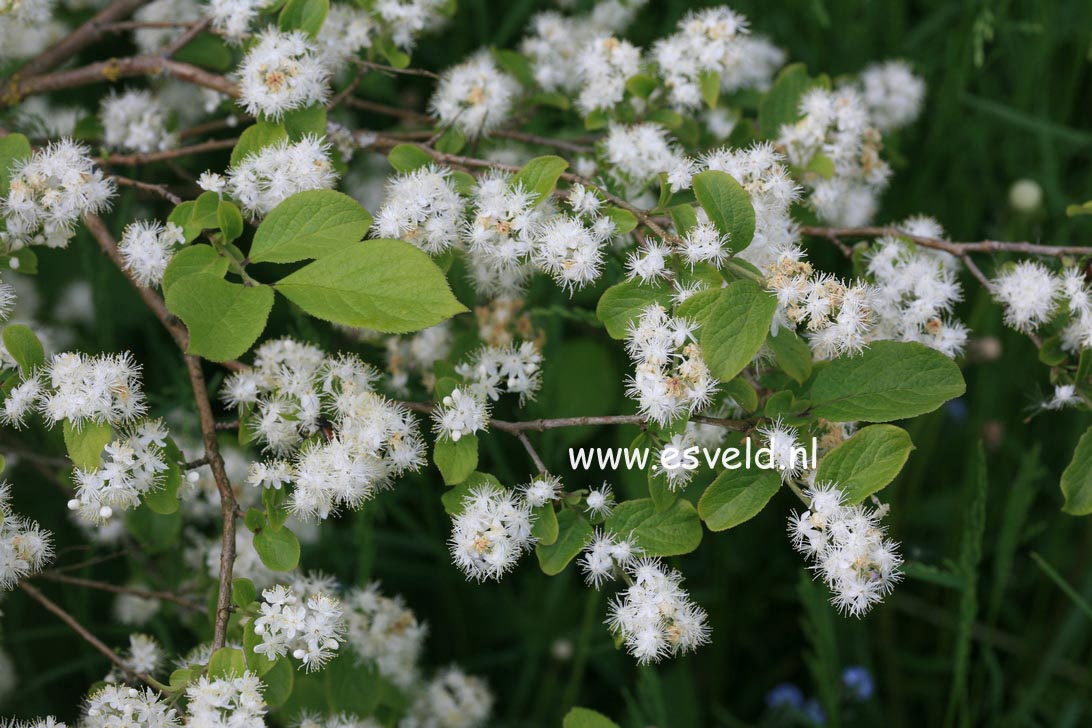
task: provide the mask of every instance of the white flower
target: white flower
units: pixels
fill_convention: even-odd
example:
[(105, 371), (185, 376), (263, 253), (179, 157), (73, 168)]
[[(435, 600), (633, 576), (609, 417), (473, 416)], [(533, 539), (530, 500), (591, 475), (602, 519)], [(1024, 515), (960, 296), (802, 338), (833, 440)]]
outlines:
[(1054, 410), (1058, 410), (1081, 403), (1083, 399), (1076, 389), (1075, 385), (1069, 384), (1055, 385), (1054, 392), (1050, 399), (1043, 405), (1045, 409)]
[(262, 695), (264, 687), (256, 674), (248, 671), (237, 677), (210, 678), (206, 675), (202, 675), (186, 688), (187, 710), (186, 725), (195, 728), (226, 726), (242, 728), (260, 728), (265, 726), (266, 705)]
[(810, 503), (809, 509), (801, 514), (793, 513), (789, 520), (789, 534), (794, 547), (812, 561), (811, 567), (833, 592), (831, 601), (841, 611), (854, 616), (861, 616), (887, 595), (901, 578), (899, 567), (902, 562), (895, 543), (885, 537), (885, 527), (879, 522), (885, 509), (872, 509), (861, 505), (847, 506), (842, 491), (834, 483), (821, 483), (805, 493)]
[[(119, 594), (113, 603), (113, 614), (119, 623), (129, 626), (142, 626), (148, 623), (158, 612), (163, 603), (158, 598), (147, 598), (131, 594)], [(114, 524), (121, 523), (124, 529), (124, 525), (119, 518)]]
[(322, 63), (314, 46), (303, 31), (282, 32), (271, 27), (259, 34), (256, 43), (248, 52), (239, 67), (240, 89), (240, 103), (250, 115), (259, 115), (278, 120), (288, 111), (324, 103), (328, 92), (329, 71)]
[(614, 496), (610, 485), (604, 482), (599, 489), (590, 488), (585, 499), (585, 509), (592, 517), (604, 517), (609, 516), (613, 509), (615, 504)]
[(489, 719), (494, 699), (486, 685), (481, 679), (467, 675), (454, 666), (442, 671), (424, 686), (411, 706), (408, 715), (398, 723), (398, 728), (483, 728)]
[(875, 126), (883, 132), (904, 127), (915, 121), (921, 110), (926, 88), (923, 79), (915, 75), (907, 63), (899, 60), (894, 60), (870, 65), (860, 73), (860, 91)]
[(485, 346), (475, 351), (468, 360), (457, 365), (456, 372), (469, 382), (468, 388), (473, 394), (497, 401), (503, 392), (519, 394), (521, 404), (534, 396), (541, 384), (541, 370), (542, 356), (533, 342), (524, 342), (517, 346)]
[(549, 216), (548, 200), (536, 205), (537, 195), (527, 190), (520, 184), (513, 185), (507, 175), (491, 174), (479, 179), (472, 192), (472, 214), (462, 232), (469, 254), (475, 286), (482, 295), (513, 297), (519, 296), (532, 272), (529, 260), (534, 243), (533, 235), (537, 229)]
[(333, 188), (338, 178), (329, 158), (329, 145), (319, 138), (309, 135), (294, 143), (285, 139), (249, 155), (229, 170), (228, 188), (232, 197), (248, 212), (254, 217), (265, 215), (286, 198), (301, 191)]
[(205, 171), (198, 177), (197, 184), (202, 190), (216, 193), (220, 196), (227, 188), (227, 181), (222, 175), (209, 171)]
[(11, 486), (4, 481), (0, 486), (0, 591), (11, 589), (20, 579), (38, 572), (51, 560), (53, 555), (52, 536), (50, 532), (39, 527), (37, 523), (16, 514), (11, 507)]
[(254, 632), (262, 638), (262, 643), (254, 647), (254, 651), (272, 660), (289, 655), (300, 661), (309, 672), (321, 669), (336, 653), (342, 641), (345, 628), (340, 600), (322, 591), (298, 598), (291, 587), (278, 585), (262, 592), (263, 602), (259, 607), (260, 615), (254, 622)]
[(330, 6), (329, 12), (316, 40), (320, 57), (323, 63), (328, 69), (335, 71), (361, 51), (371, 47), (373, 37), (378, 29), (375, 22), (366, 10), (347, 3), (335, 3)]
[(454, 186), (449, 170), (430, 165), (388, 179), (385, 200), (376, 212), (373, 232), (377, 237), (401, 239), (411, 243), (431, 254), (438, 254), (448, 249), (459, 239), (464, 203)]
[(644, 245), (639, 249), (629, 254), (626, 261), (627, 277), (632, 280), (639, 279), (643, 284), (668, 276), (667, 259), (672, 253), (671, 249), (665, 242), (646, 239)]
[[(166, 22), (190, 22), (199, 20), (201, 8), (195, 0), (155, 0), (141, 7), (132, 15), (135, 21), (147, 23)], [(168, 27), (162, 28), (146, 27), (134, 30), (133, 36), (136, 44), (142, 53), (149, 54), (154, 53), (179, 37), (186, 29), (181, 27)]]
[(708, 642), (710, 632), (705, 611), (690, 600), (689, 595), (681, 586), (682, 576), (678, 571), (668, 569), (657, 559), (646, 559), (629, 563), (626, 568), (633, 582), (610, 606), (607, 622), (612, 632), (623, 639), (628, 652), (636, 658), (639, 664), (657, 662), (666, 657), (687, 653)]
[(593, 228), (589, 228), (576, 218), (558, 214), (535, 230), (533, 237), (532, 260), (544, 272), (553, 277), (558, 284), (569, 289), (570, 293), (596, 280), (600, 274), (603, 262), (602, 246), (606, 239)]
[(558, 499), (565, 493), (559, 477), (547, 474), (542, 474), (532, 479), (530, 483), (521, 488), (525, 502), (533, 508), (541, 507)]
[(611, 125), (603, 144), (605, 157), (619, 177), (631, 190), (639, 190), (659, 174), (673, 169), (684, 160), (681, 152), (668, 138), (668, 133), (663, 126), (651, 122), (628, 126), (617, 124)]
[(797, 429), (783, 425), (779, 419), (765, 426), (757, 428), (757, 432), (765, 439), (765, 447), (769, 449), (770, 455), (769, 461), (775, 471), (779, 472), (783, 481), (789, 480), (798, 476), (803, 470), (807, 462), (805, 449), (799, 444), (797, 438), (798, 434)]
[(159, 100), (146, 90), (129, 90), (119, 96), (115, 91), (101, 102), (101, 117), (106, 145), (115, 149), (145, 153), (168, 149), (177, 145), (177, 137), (167, 130), (167, 113)]
[(598, 38), (577, 57), (578, 70), (582, 80), (582, 87), (576, 103), (582, 113), (589, 114), (598, 109), (610, 109), (623, 100), (626, 81), (639, 72), (640, 50), (627, 41), (609, 36), (602, 38)]
[(91, 695), (84, 707), (84, 718), (80, 725), (89, 728), (174, 728), (180, 725), (175, 710), (162, 700), (159, 695), (149, 688), (141, 690), (123, 685), (107, 685)]
[(126, 226), (118, 246), (126, 269), (139, 284), (146, 287), (159, 285), (176, 247), (185, 243), (185, 236), (181, 228), (173, 222), (168, 222), (165, 226), (157, 221), (140, 220)]
[(107, 520), (116, 512), (135, 509), (143, 496), (162, 487), (168, 466), (164, 449), (168, 433), (162, 422), (149, 420), (105, 446), (99, 467), (93, 471), (76, 467), (72, 474), (76, 485), (76, 497), (69, 501), (68, 507), (86, 520), (96, 522)]
[(598, 589), (604, 581), (615, 579), (620, 570), (630, 566), (643, 550), (630, 539), (623, 539), (611, 533), (597, 530), (591, 542), (586, 546), (578, 562), (585, 574), (585, 582)]
[(164, 663), (165, 655), (155, 638), (144, 634), (131, 634), (129, 638), (129, 650), (122, 658), (127, 666), (137, 674), (150, 675), (154, 674)]
[(1024, 260), (1003, 271), (994, 281), (994, 298), (1005, 306), (1004, 319), (1005, 323), (1022, 333), (1031, 333), (1050, 320), (1056, 309), (1060, 291), (1059, 280), (1040, 262)]
[(534, 540), (531, 534), (533, 516), (529, 505), (512, 491), (490, 486), (480, 486), (471, 490), (463, 499), (460, 512), (454, 517), (451, 537), (449, 542), (453, 561), (468, 577), (478, 580), (491, 579), (498, 580), (516, 564), (523, 552), (530, 549)]
[(223, 33), (229, 42), (238, 45), (250, 32), (250, 27), (259, 14), (271, 2), (268, 0), (208, 0), (203, 7), (205, 12), (211, 20), (213, 29)]
[(380, 0), (375, 3), (374, 10), (377, 19), (390, 34), (395, 45), (406, 51), (411, 50), (417, 37), (424, 32), (440, 27), (446, 21), (445, 0)]
[(488, 404), (478, 395), (456, 387), (449, 395), (445, 396), (433, 412), (434, 428), (438, 435), (456, 442), (462, 437), (487, 428), (490, 415)]
[(505, 122), (520, 91), (519, 83), (511, 76), (500, 71), (489, 54), (482, 51), (461, 64), (449, 69), (442, 74), (430, 103), (430, 108), (443, 126), (451, 126), (463, 132), (467, 137), (472, 139), (489, 132)]
[(690, 265), (692, 270), (697, 263), (706, 262), (718, 267), (727, 259), (730, 253), (728, 236), (721, 234), (717, 228), (710, 222), (701, 222), (689, 229), (683, 239), (682, 252), (684, 260)]
[(378, 583), (372, 582), (365, 587), (352, 589), (345, 597), (347, 632), (346, 641), (359, 660), (375, 664), (380, 674), (405, 690), (418, 681), (418, 664), (427, 630), (427, 626), (419, 622), (413, 612), (407, 608), (400, 597), (389, 598), (380, 593)]
[(0, 234), (0, 239), (10, 251), (29, 245), (45, 245), (49, 247), (65, 247), (74, 234), (76, 223), (83, 214), (99, 212), (107, 208), (115, 190), (114, 182), (92, 164), (87, 147), (67, 139), (63, 139), (35, 152), (30, 158), (18, 162), (12, 167), (8, 195), (0, 200), (0, 215), (6, 223), (6, 231)]

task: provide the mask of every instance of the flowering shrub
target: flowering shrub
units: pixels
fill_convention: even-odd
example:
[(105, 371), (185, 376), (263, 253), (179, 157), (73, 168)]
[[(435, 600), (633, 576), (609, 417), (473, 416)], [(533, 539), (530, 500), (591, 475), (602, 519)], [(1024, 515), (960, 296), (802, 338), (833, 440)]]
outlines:
[[(529, 636), (512, 654), (545, 640), (557, 661), (574, 664), (561, 701), (518, 725), (564, 716), (566, 728), (618, 726), (602, 713), (574, 706), (591, 653), (635, 665), (639, 697), (619, 683), (631, 724), (649, 724), (657, 677), (733, 638), (733, 620), (703, 604), (724, 589), (739, 603), (778, 597), (680, 558), (762, 526), (780, 551), (798, 551), (799, 589), (820, 695), (809, 702), (795, 685), (769, 686), (768, 719), (815, 725), (873, 697), (872, 673), (837, 659), (836, 626), (883, 611), (908, 577), (961, 591), (953, 697), (967, 692), (967, 649), (977, 626), (974, 575), (982, 549), (984, 484), (972, 494), (958, 566), (919, 546), (918, 524), (882, 500), (905, 467), (937, 467), (914, 456), (934, 412), (962, 407), (967, 362), (998, 357), (970, 323), (963, 302), (984, 291), (1005, 325), (1039, 349), (1035, 374), (1051, 386), (1029, 411), (1088, 410), (1092, 395), (1092, 296), (1084, 246), (952, 239), (928, 212), (884, 220), (882, 198), (905, 159), (890, 151), (929, 105), (924, 81), (906, 61), (883, 59), (848, 77), (806, 68), (729, 6), (692, 9), (644, 46), (625, 35), (645, 8), (640, 0), (608, 0), (534, 14), (519, 40), (454, 59), (436, 73), (412, 62), (423, 36), (450, 23), (455, 3), (417, 0), (330, 4), (327, 0), (110, 0), (89, 20), (68, 4), (0, 1), (0, 56), (6, 76), (0, 106), (0, 293), (3, 436), (12, 485), (0, 485), (0, 589), (38, 605), (94, 650), (94, 676), (73, 689), (83, 697), (19, 727), (374, 726), (461, 728), (490, 725), (535, 690), (532, 672), (500, 684), (464, 626), (458, 654), (417, 615), (449, 599), (450, 575), (472, 582), (485, 615), (513, 611)], [(107, 300), (78, 338), (29, 313), (35, 283), (97, 253), (106, 257), (95, 300)], [(1092, 514), (1092, 430), (1087, 430), (1059, 480), (1065, 513)], [(567, 450), (590, 439), (653, 454), (632, 472), (579, 470)], [(429, 555), (408, 573), (432, 594), (418, 605), (373, 578), (379, 552)], [(43, 592), (48, 582), (113, 593), (115, 629), (90, 629), (76, 600)], [(578, 636), (534, 623), (535, 612), (561, 608), (549, 582), (586, 593)], [(62, 67), (116, 33), (131, 33), (136, 54)], [(22, 715), (17, 685), (49, 680), (15, 669), (0, 650), (0, 697)], [(111, 549), (128, 558), (114, 581), (70, 574), (110, 560)], [(140, 337), (119, 348), (108, 322), (115, 315), (140, 327)], [(1085, 599), (1047, 565), (1043, 569), (1088, 613)], [(1014, 201), (1031, 208), (1037, 188), (1014, 190)], [(58, 35), (14, 42), (51, 22)], [(440, 512), (447, 540), (426, 538)], [(24, 490), (16, 480), (33, 476), (46, 485)], [(1019, 499), (1004, 518), (1027, 518)], [(534, 591), (501, 591), (514, 578)], [(33, 104), (55, 127), (32, 122)], [(1000, 545), (1011, 563), (1017, 535)], [(986, 482), (979, 457), (971, 480)], [(80, 322), (78, 297), (66, 320)]]

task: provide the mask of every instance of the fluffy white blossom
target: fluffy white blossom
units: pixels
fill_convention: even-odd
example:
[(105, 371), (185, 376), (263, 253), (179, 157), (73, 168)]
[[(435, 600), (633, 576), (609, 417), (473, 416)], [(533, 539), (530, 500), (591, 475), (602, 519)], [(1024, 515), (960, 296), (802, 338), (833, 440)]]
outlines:
[(479, 179), (472, 192), (471, 199), (472, 211), (463, 230), (463, 237), (468, 249), (475, 285), (480, 294), (494, 296), (518, 296), (525, 286), (532, 269), (529, 259), (534, 243), (534, 231), (549, 217), (550, 209), (546, 200), (536, 205), (537, 195), (518, 184), (512, 185), (507, 175), (487, 175)]
[(769, 449), (769, 464), (780, 473), (782, 480), (786, 481), (799, 476), (807, 464), (807, 450), (800, 445), (797, 439), (798, 435), (797, 429), (783, 425), (779, 419), (769, 424), (756, 429), (764, 440), (764, 447)]
[(356, 57), (360, 51), (371, 47), (373, 37), (378, 29), (374, 20), (367, 10), (350, 3), (332, 3), (326, 19), (321, 28), (316, 41), (320, 58), (325, 67), (335, 72), (350, 59)]
[(1003, 270), (993, 282), (995, 299), (1004, 306), (1004, 322), (1016, 330), (1026, 333), (1032, 332), (1051, 319), (1056, 309), (1060, 293), (1060, 284), (1056, 277), (1043, 265), (1036, 261), (1025, 260)]
[(270, 27), (258, 35), (256, 44), (248, 51), (238, 70), (240, 82), (240, 103), (250, 115), (261, 115), (278, 121), (286, 112), (325, 102), (328, 91), (329, 71), (320, 59), (316, 48), (303, 31), (283, 32)]
[(599, 488), (590, 488), (585, 499), (585, 509), (588, 514), (596, 518), (601, 517), (605, 518), (612, 512), (615, 504), (615, 499), (610, 485), (604, 482)]
[(160, 669), (165, 661), (165, 655), (162, 648), (153, 636), (142, 634), (130, 634), (129, 639), (129, 648), (121, 657), (130, 670), (138, 674), (147, 675), (152, 675)]
[(520, 91), (519, 83), (512, 77), (498, 68), (490, 55), (484, 52), (477, 54), (466, 61), (442, 73), (429, 107), (443, 126), (450, 126), (459, 130), (471, 139), (484, 135), (505, 122)]
[(647, 238), (645, 243), (638, 249), (628, 254), (626, 263), (627, 275), (630, 280), (639, 279), (643, 284), (668, 276), (670, 272), (667, 266), (668, 259), (672, 254), (671, 248), (664, 242)]
[(220, 32), (232, 43), (238, 45), (250, 32), (251, 26), (263, 8), (270, 4), (270, 0), (207, 0), (203, 7), (204, 11), (211, 20), (212, 28)]
[(905, 61), (893, 60), (867, 66), (860, 74), (859, 84), (860, 92), (875, 127), (882, 132), (902, 128), (914, 122), (920, 113), (924, 99), (926, 88), (924, 80), (915, 74)]
[(5, 405), (5, 415), (9, 422), (21, 423), (31, 405), (36, 405), (51, 427), (66, 418), (78, 429), (88, 422), (122, 425), (130, 423), (144, 414), (147, 406), (140, 379), (140, 368), (129, 353), (96, 355), (92, 356), (72, 352), (53, 356), (39, 376), (35, 375), (34, 397), (20, 396), (22, 407), (13, 406), (14, 392)]
[(175, 728), (180, 725), (176, 712), (159, 695), (149, 688), (141, 690), (123, 685), (107, 685), (90, 696), (84, 708), (84, 716), (81, 725), (87, 728)]
[[(137, 9), (133, 16), (133, 20), (144, 23), (169, 22), (191, 22), (199, 20), (201, 11), (199, 4), (194, 0), (155, 0)], [(133, 35), (135, 43), (142, 53), (149, 54), (157, 51), (179, 37), (186, 29), (182, 27), (166, 28), (145, 27), (134, 30)]]
[[(119, 594), (114, 602), (112, 611), (116, 620), (124, 625), (136, 627), (145, 625), (158, 613), (163, 603), (158, 599), (139, 596), (132, 594)], [(124, 526), (120, 519), (115, 524), (120, 523)]]
[(689, 594), (681, 586), (683, 579), (680, 573), (663, 565), (658, 559), (647, 558), (629, 562), (626, 568), (632, 583), (611, 603), (607, 621), (612, 632), (622, 638), (627, 650), (641, 665), (659, 661), (665, 657), (688, 653), (709, 641), (710, 630), (705, 611), (690, 600)]
[(379, 584), (373, 582), (362, 588), (354, 588), (345, 595), (346, 642), (360, 660), (373, 663), (381, 674), (402, 689), (407, 689), (418, 681), (417, 665), (428, 629), (404, 603), (400, 597), (387, 597), (380, 593)]
[(638, 319), (630, 323), (627, 330), (626, 349), (635, 365), (635, 373), (627, 378), (627, 395), (637, 400), (640, 414), (649, 420), (664, 425), (681, 415), (699, 411), (710, 403), (717, 384), (705, 363), (695, 336), (697, 325), (684, 318), (672, 316), (660, 305), (652, 304), (643, 311)]
[(498, 487), (480, 486), (471, 490), (463, 499), (460, 512), (454, 516), (452, 532), (449, 543), (453, 561), (468, 577), (481, 581), (487, 579), (497, 580), (514, 567), (523, 553), (532, 547), (534, 540), (531, 534), (533, 519), (530, 506), (515, 492)]
[(728, 236), (721, 234), (717, 228), (710, 222), (700, 222), (687, 231), (682, 240), (682, 252), (683, 258), (692, 268), (699, 263), (709, 263), (718, 267), (728, 258), (730, 251), (730, 242)]
[(622, 101), (626, 90), (626, 81), (639, 72), (640, 52), (633, 44), (612, 36), (597, 39), (577, 57), (578, 70), (582, 80), (582, 87), (576, 102), (582, 113), (587, 114), (599, 109), (610, 109)]
[(899, 567), (902, 562), (895, 543), (886, 537), (885, 528), (880, 522), (886, 508), (873, 509), (863, 505), (847, 506), (843, 492), (834, 483), (821, 483), (805, 493), (809, 501), (809, 509), (800, 514), (793, 513), (789, 520), (789, 532), (794, 547), (811, 561), (811, 567), (832, 591), (832, 602), (840, 611), (860, 617), (892, 591), (895, 583), (901, 579)]
[(557, 283), (572, 292), (596, 280), (601, 272), (604, 257), (603, 246), (613, 229), (609, 230), (605, 236), (597, 226), (588, 227), (577, 218), (565, 215), (558, 215), (536, 228), (533, 235), (532, 260), (544, 272), (554, 278)]
[(342, 641), (345, 628), (340, 600), (322, 592), (299, 598), (288, 586), (278, 585), (262, 592), (263, 602), (259, 607), (260, 615), (254, 620), (254, 631), (263, 641), (253, 651), (271, 660), (290, 655), (309, 671), (321, 670), (329, 660), (335, 656)]
[(468, 360), (456, 365), (456, 372), (469, 382), (468, 388), (473, 394), (497, 401), (503, 392), (519, 394), (521, 404), (532, 398), (541, 385), (541, 368), (542, 356), (533, 342), (523, 342), (519, 346), (509, 345), (497, 347), (485, 346), (475, 351)]
[(434, 428), (438, 435), (456, 442), (464, 436), (487, 429), (490, 415), (489, 406), (483, 397), (468, 390), (457, 388), (444, 397), (433, 412)]
[(106, 145), (114, 149), (144, 153), (164, 150), (177, 146), (177, 136), (167, 129), (167, 111), (150, 91), (132, 89), (120, 94), (113, 92), (101, 102), (101, 117), (104, 133), (103, 139)]
[(642, 553), (642, 549), (631, 539), (622, 538), (608, 531), (597, 530), (592, 540), (585, 548), (578, 561), (585, 575), (586, 582), (597, 589), (606, 581), (615, 579), (621, 572), (632, 564)]
[(429, 165), (388, 179), (385, 198), (376, 213), (373, 232), (377, 237), (401, 239), (411, 243), (431, 254), (442, 253), (459, 240), (464, 203), (453, 183), (449, 170)]
[(538, 508), (557, 500), (565, 493), (559, 477), (543, 473), (533, 478), (530, 482), (520, 488), (525, 502), (532, 508)]
[(1043, 404), (1044, 409), (1053, 410), (1057, 410), (1078, 405), (1084, 401), (1083, 397), (1077, 392), (1075, 384), (1060, 384), (1055, 386), (1054, 391), (1050, 399)]
[(265, 728), (264, 717), (267, 709), (262, 694), (264, 686), (256, 674), (246, 670), (242, 675), (214, 678), (202, 675), (186, 688), (187, 710), (186, 725), (192, 728)]
[(16, 162), (11, 171), (10, 185), (7, 196), (0, 200), (0, 214), (6, 225), (6, 231), (0, 234), (0, 239), (10, 251), (30, 245), (45, 245), (49, 247), (65, 247), (74, 235), (76, 223), (83, 214), (100, 212), (108, 207), (115, 190), (114, 182), (92, 164), (87, 147), (67, 139), (62, 139), (34, 152), (30, 158)]
[(309, 135), (294, 143), (285, 139), (247, 156), (228, 172), (228, 189), (232, 197), (253, 217), (265, 215), (287, 197), (302, 191), (333, 188), (339, 178), (329, 159), (329, 145), (322, 139)]
[(439, 28), (447, 19), (444, 11), (447, 6), (446, 0), (378, 0), (374, 5), (374, 16), (398, 47), (407, 51), (412, 49), (418, 36), (425, 32)]
[(638, 191), (660, 173), (669, 171), (681, 164), (685, 165), (686, 159), (676, 145), (669, 139), (667, 130), (663, 126), (652, 123), (642, 123), (632, 125), (612, 124), (605, 139), (602, 143), (604, 155), (616, 174), (631, 190)]
[(118, 248), (127, 270), (139, 284), (146, 287), (159, 285), (162, 281), (164, 273), (177, 247), (185, 243), (185, 236), (181, 227), (172, 222), (163, 225), (157, 221), (140, 220), (129, 224), (123, 232)]
[(141, 497), (162, 487), (168, 465), (165, 451), (167, 432), (161, 421), (146, 421), (128, 433), (106, 445), (98, 469), (88, 470), (77, 467), (73, 473), (77, 496), (68, 502), (69, 509), (77, 512), (84, 519), (95, 522), (109, 519), (115, 512), (131, 510), (139, 505)]
[(438, 674), (422, 688), (410, 708), (408, 715), (398, 723), (398, 728), (481, 728), (489, 721), (494, 699), (486, 684), (480, 679), (466, 674), (456, 667), (449, 667)]
[(4, 481), (0, 486), (0, 591), (11, 589), (22, 578), (38, 572), (51, 560), (53, 555), (52, 534), (39, 526), (36, 522), (18, 515), (11, 507), (11, 486)]

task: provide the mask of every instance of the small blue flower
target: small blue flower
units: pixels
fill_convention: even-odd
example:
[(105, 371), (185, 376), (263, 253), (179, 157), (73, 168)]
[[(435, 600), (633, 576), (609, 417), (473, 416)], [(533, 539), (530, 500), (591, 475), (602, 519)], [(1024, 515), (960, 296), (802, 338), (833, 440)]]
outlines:
[(860, 701), (868, 700), (873, 694), (874, 689), (874, 685), (872, 677), (869, 671), (865, 668), (861, 666), (849, 666), (843, 672), (842, 677), (842, 681), (850, 696)]
[(773, 688), (767, 693), (766, 700), (767, 706), (772, 709), (782, 708), (797, 709), (802, 708), (804, 701), (804, 696), (801, 690), (796, 685), (789, 683), (781, 683)]
[(812, 698), (803, 706), (803, 712), (805, 719), (809, 721), (814, 725), (824, 725), (826, 720), (825, 713), (816, 699)]

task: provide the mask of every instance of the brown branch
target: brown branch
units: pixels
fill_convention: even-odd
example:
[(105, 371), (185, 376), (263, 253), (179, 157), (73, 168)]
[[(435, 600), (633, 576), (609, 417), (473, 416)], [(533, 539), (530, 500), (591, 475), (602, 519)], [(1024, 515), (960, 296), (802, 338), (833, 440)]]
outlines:
[(843, 228), (811, 226), (803, 226), (799, 229), (802, 234), (834, 240), (845, 238), (875, 238), (887, 236), (906, 238), (922, 246), (947, 252), (960, 258), (970, 253), (995, 253), (1006, 252), (1057, 257), (1069, 255), (1078, 256), (1092, 254), (1092, 247), (1078, 246), (1041, 245), (1029, 242), (1007, 242), (988, 240), (973, 242), (955, 242), (934, 238), (909, 234), (894, 227), (849, 227)]
[(211, 23), (211, 18), (207, 17), (194, 24), (172, 41), (160, 51), (160, 56), (166, 59), (172, 57), (193, 40), (197, 35), (206, 30)]
[(118, 594), (135, 596), (147, 599), (158, 599), (162, 601), (168, 601), (195, 612), (203, 612), (205, 608), (200, 604), (192, 600), (172, 592), (165, 591), (149, 590), (135, 587), (121, 586), (89, 579), (68, 576), (51, 571), (47, 571), (36, 575), (34, 579), (40, 579), (98, 590)]
[(439, 75), (431, 71), (425, 69), (411, 68), (399, 68), (392, 66), (377, 63), (360, 59), (356, 59), (356, 65), (360, 68), (366, 70), (372, 70), (391, 75), (406, 75), (424, 77), (435, 79), (440, 79)]
[(232, 613), (231, 598), (233, 569), (235, 557), (235, 532), (237, 507), (234, 495), (219, 449), (216, 431), (216, 425), (199, 357), (187, 354), (185, 359), (199, 415), (205, 451), (220, 497), (223, 528), (217, 603), (213, 643), (214, 651), (225, 646), (228, 622)]
[(111, 174), (111, 178), (119, 185), (154, 193), (165, 199), (175, 205), (182, 203), (182, 198), (163, 185), (144, 182), (119, 175)]
[(62, 608), (44, 595), (36, 588), (24, 580), (19, 583), (20, 588), (47, 610), (56, 616), (109, 661), (128, 676), (141, 681), (158, 689), (163, 687), (161, 683), (146, 675), (137, 672), (130, 668), (121, 657), (85, 628), (73, 617)]
[(80, 50), (97, 41), (109, 32), (111, 23), (126, 17), (143, 4), (145, 0), (115, 0), (64, 38), (45, 50), (18, 69), (17, 74), (24, 77), (36, 76), (51, 70), (75, 56)]
[(525, 449), (541, 475), (547, 473), (547, 468), (539, 455), (527, 436), (524, 432), (518, 432), (516, 436)]
[(107, 164), (118, 165), (132, 165), (176, 159), (182, 157), (231, 148), (238, 142), (237, 138), (213, 140), (191, 145), (156, 152), (131, 154), (111, 154), (105, 160)]
[(170, 76), (183, 81), (214, 90), (234, 98), (239, 95), (238, 87), (224, 77), (210, 72), (193, 65), (163, 58), (157, 55), (143, 55), (111, 59), (68, 70), (33, 76), (20, 75), (12, 78), (0, 99), (0, 105), (11, 106), (17, 104), (23, 97), (104, 82), (112, 82), (122, 78), (142, 76)]

